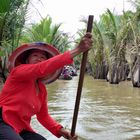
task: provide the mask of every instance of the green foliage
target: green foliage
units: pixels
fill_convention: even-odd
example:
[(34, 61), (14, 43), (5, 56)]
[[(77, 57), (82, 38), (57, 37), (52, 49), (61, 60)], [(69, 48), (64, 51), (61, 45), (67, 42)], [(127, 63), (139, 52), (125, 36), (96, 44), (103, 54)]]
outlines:
[(0, 0), (0, 14), (5, 13), (8, 11), (9, 11), (10, 5), (10, 0)]
[(1, 74), (3, 77), (5, 81), (6, 77), (6, 72), (7, 74), (6, 63), (8, 58), (11, 53), (18, 45), (21, 32), (22, 29), (24, 25), (26, 12), (29, 1), (30, 0), (0, 0), (0, 54), (1, 58), (0, 67)]
[(40, 23), (33, 24), (31, 27), (27, 27), (25, 31), (24, 30), (23, 35), (20, 41), (21, 43), (38, 42), (44, 42), (50, 44), (51, 44), (56, 47), (59, 51), (63, 52), (72, 46), (70, 44), (71, 42), (69, 40), (69, 36), (66, 34), (60, 31), (61, 24), (57, 24), (53, 25), (51, 17), (47, 16), (47, 17), (41, 20)]

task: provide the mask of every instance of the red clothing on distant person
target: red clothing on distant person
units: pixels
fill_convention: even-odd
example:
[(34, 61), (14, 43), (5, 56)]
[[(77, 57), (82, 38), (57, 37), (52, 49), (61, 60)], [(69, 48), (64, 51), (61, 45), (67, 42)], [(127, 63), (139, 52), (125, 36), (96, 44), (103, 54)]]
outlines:
[(63, 54), (58, 55), (49, 59), (36, 64), (23, 64), (18, 66), (13, 69), (8, 77), (0, 95), (0, 107), (2, 107), (2, 114), (4, 121), (14, 128), (17, 133), (18, 133), (25, 129), (25, 130), (34, 131), (31, 127), (30, 124), (31, 118), (33, 115), (37, 115), (37, 118), (40, 123), (52, 133), (56, 136), (60, 137), (58, 133), (59, 129), (63, 127), (58, 123), (50, 116), (48, 112), (47, 99), (47, 93), (45, 85), (41, 82), (39, 82), (39, 88), (40, 90), (38, 94), (36, 90), (35, 83), (36, 79), (42, 78), (43, 77), (53, 72), (67, 64), (70, 64), (74, 61), (71, 59), (70, 52), (68, 51)]

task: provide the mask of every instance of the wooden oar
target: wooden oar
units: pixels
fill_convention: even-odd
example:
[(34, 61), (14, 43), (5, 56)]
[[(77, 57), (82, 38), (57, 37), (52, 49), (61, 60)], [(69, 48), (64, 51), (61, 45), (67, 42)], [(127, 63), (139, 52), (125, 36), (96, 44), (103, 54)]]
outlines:
[[(75, 135), (75, 131), (77, 120), (77, 119), (79, 108), (81, 95), (83, 83), (85, 70), (86, 66), (87, 57), (88, 53), (88, 51), (87, 51), (83, 53), (81, 65), (80, 71), (79, 80), (77, 91), (77, 95), (76, 98), (74, 111), (72, 125), (71, 131), (71, 135), (73, 136)], [(88, 20), (87, 28), (87, 32), (91, 32), (92, 31), (93, 19), (93, 15), (89, 15)]]

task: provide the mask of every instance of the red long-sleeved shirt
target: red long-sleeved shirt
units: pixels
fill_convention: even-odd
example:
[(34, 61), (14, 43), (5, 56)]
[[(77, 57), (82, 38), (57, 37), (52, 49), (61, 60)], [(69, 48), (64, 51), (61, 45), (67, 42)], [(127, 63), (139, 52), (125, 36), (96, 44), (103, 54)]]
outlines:
[(17, 133), (21, 132), (24, 129), (31, 131), (35, 131), (31, 128), (30, 124), (31, 118), (33, 115), (37, 115), (37, 118), (40, 123), (52, 133), (56, 136), (59, 137), (61, 136), (58, 134), (59, 129), (63, 127), (58, 123), (49, 115), (48, 110), (47, 102), (46, 101), (47, 97), (47, 93), (45, 85), (41, 82), (39, 82), (39, 88), (40, 90), (38, 94), (35, 87), (35, 81), (40, 78), (55, 71), (59, 68), (64, 66), (64, 65), (72, 63), (73, 61), (70, 56), (70, 52), (68, 51), (63, 54), (58, 55), (47, 60), (36, 64), (23, 64), (13, 69), (9, 75), (5, 83), (1, 93), (0, 96), (0, 107), (2, 107), (2, 114), (4, 121), (14, 128)]

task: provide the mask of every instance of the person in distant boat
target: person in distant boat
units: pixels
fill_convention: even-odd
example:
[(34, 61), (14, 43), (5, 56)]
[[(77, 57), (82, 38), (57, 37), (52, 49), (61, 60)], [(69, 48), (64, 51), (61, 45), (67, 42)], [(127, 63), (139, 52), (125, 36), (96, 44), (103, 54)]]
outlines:
[(48, 130), (54, 135), (59, 138), (62, 136), (67, 139), (72, 140), (78, 140), (78, 135), (71, 136), (71, 133), (67, 130), (60, 124), (51, 117), (48, 111), (47, 98), (47, 93), (45, 85), (47, 83), (53, 82), (57, 78), (61, 68), (65, 65), (72, 64), (73, 62), (73, 58), (79, 54), (86, 51), (90, 49), (92, 45), (92, 36), (90, 33), (86, 33), (77, 46), (73, 50), (65, 52), (61, 54), (57, 54), (57, 50), (51, 46), (47, 44), (43, 43), (36, 43), (26, 44), (21, 46), (14, 51), (9, 59), (9, 66), (10, 72), (0, 94), (0, 140), (46, 140), (44, 137), (37, 133), (32, 129), (30, 124), (32, 115), (36, 115), (38, 121)]

